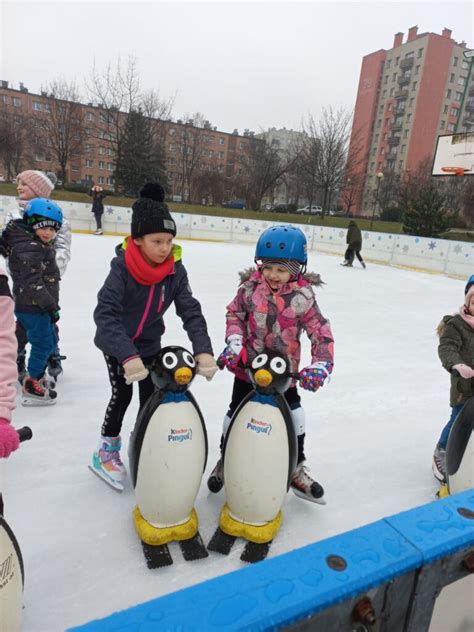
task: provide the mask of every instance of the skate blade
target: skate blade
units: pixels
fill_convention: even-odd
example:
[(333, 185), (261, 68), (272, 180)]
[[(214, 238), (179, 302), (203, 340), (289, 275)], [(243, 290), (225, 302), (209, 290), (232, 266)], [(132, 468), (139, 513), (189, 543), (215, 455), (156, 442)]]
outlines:
[(124, 489), (124, 484), (116, 481), (114, 481), (109, 477), (107, 477), (105, 473), (100, 472), (93, 467), (92, 465), (88, 465), (88, 467), (97, 477), (101, 479), (114, 489), (117, 491), (122, 492)]
[(322, 505), (326, 505), (327, 504), (326, 500), (322, 497), (318, 499), (307, 495), (293, 487), (291, 487), (292, 490), (295, 495), (307, 501)]
[(48, 406), (55, 405), (58, 399), (34, 399), (23, 395), (21, 402), (22, 406), (31, 407)]

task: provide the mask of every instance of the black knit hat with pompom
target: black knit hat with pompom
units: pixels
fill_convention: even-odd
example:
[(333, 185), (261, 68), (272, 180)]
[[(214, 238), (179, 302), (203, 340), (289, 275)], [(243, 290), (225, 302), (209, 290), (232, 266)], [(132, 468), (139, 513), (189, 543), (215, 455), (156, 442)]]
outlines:
[(163, 187), (158, 183), (149, 182), (144, 185), (140, 192), (140, 197), (133, 203), (132, 210), (131, 232), (132, 238), (138, 238), (151, 233), (169, 233), (174, 236), (176, 235), (176, 225), (164, 200), (165, 194)]

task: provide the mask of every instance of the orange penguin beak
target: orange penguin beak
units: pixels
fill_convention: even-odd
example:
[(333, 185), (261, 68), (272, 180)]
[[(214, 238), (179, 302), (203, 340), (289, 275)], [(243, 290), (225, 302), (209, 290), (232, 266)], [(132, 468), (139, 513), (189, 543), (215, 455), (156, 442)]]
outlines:
[(255, 373), (254, 378), (257, 384), (262, 387), (266, 387), (267, 386), (271, 383), (273, 379), (271, 373), (265, 369), (260, 369)]
[(178, 369), (177, 370), (174, 375), (175, 382), (181, 385), (183, 385), (187, 384), (191, 381), (192, 377), (192, 370), (186, 367), (183, 367)]

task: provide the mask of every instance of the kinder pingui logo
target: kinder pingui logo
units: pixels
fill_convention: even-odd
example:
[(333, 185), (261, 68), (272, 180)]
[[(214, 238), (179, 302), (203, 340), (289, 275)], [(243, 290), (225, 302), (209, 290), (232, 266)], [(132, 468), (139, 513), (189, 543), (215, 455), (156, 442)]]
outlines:
[(15, 574), (15, 570), (13, 558), (13, 554), (10, 554), (4, 561), (0, 563), (0, 589), (4, 588), (13, 578)]
[(168, 442), (179, 443), (192, 440), (192, 428), (187, 428), (175, 429), (171, 428), (168, 437)]
[(248, 422), (246, 428), (253, 432), (257, 434), (265, 434), (268, 436), (271, 434), (272, 426), (270, 423), (256, 420), (252, 418), (250, 422)]

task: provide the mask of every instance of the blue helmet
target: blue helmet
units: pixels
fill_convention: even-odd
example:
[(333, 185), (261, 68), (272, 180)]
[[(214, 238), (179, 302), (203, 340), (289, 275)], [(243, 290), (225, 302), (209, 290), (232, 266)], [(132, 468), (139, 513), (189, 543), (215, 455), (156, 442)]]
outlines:
[(466, 284), (465, 289), (465, 293), (466, 295), (469, 290), (474, 284), (474, 274), (470, 276)]
[(307, 262), (307, 243), (306, 238), (302, 230), (290, 224), (274, 226), (265, 230), (260, 236), (257, 242), (255, 254), (255, 261), (264, 259), (291, 260), (297, 261), (305, 266)]
[(24, 221), (35, 230), (45, 227), (52, 227), (57, 231), (60, 229), (63, 222), (63, 214), (61, 209), (57, 203), (51, 200), (43, 198), (35, 198), (29, 202), (24, 212)]

